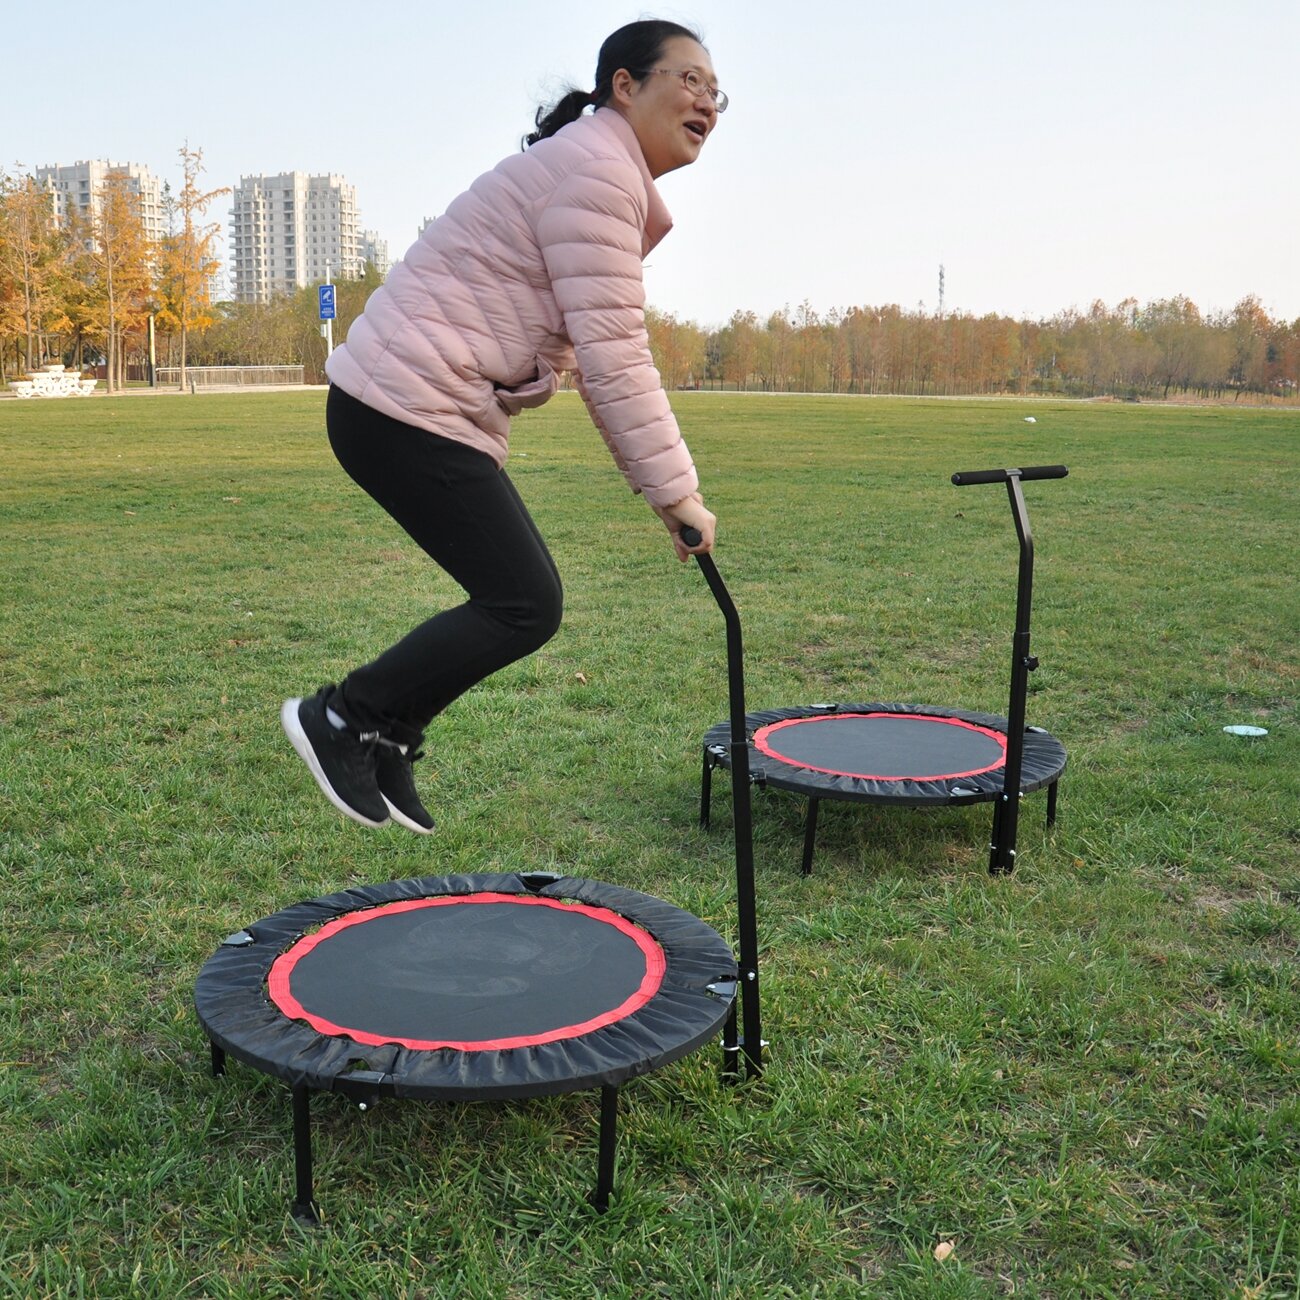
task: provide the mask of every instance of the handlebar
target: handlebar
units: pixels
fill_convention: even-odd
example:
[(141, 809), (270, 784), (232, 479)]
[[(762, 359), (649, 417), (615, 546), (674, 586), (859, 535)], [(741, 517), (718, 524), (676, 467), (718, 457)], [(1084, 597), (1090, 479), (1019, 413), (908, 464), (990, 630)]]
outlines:
[(954, 485), (959, 486), (993, 483), (1004, 483), (1013, 477), (1025, 481), (1040, 479), (1057, 479), (1066, 477), (1069, 473), (1067, 467), (1062, 465), (1007, 469), (1000, 469), (953, 473), (951, 480)]

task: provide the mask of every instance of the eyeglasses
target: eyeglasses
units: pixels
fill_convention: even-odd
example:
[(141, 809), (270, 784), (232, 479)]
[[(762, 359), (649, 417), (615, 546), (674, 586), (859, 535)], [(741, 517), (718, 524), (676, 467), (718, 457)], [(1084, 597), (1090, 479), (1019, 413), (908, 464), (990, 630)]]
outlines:
[(730, 101), (726, 93), (708, 83), (700, 74), (693, 70), (677, 70), (662, 68), (647, 69), (647, 74), (652, 73), (677, 76), (691, 95), (696, 98), (706, 93), (712, 98), (719, 114), (725, 112)]

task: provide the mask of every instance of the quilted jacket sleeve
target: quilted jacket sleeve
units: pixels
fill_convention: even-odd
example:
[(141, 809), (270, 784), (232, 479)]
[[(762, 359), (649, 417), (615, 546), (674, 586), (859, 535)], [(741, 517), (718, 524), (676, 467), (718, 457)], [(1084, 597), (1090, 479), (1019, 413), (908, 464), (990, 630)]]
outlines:
[(698, 490), (696, 473), (651, 356), (644, 315), (645, 299), (641, 260), (646, 201), (645, 186), (635, 166), (608, 159), (594, 159), (565, 178), (537, 218), (537, 236), (556, 301), (575, 352), (580, 389), (594, 421), (631, 486), (655, 505), (672, 505)]

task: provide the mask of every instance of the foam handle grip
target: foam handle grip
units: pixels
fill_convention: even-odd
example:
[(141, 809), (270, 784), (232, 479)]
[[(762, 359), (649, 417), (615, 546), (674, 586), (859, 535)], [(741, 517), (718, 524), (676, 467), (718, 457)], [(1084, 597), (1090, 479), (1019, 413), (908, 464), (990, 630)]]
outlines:
[(688, 525), (680, 529), (680, 535), (683, 542), (687, 547), (694, 547), (700, 544), (702, 540), (702, 536), (699, 531)]
[(1013, 476), (1025, 481), (1040, 479), (1054, 479), (1063, 478), (1068, 475), (1068, 468), (1062, 465), (1019, 468), (1012, 470), (1000, 469), (954, 473), (951, 480), (954, 485), (961, 486), (980, 484), (1005, 482)]

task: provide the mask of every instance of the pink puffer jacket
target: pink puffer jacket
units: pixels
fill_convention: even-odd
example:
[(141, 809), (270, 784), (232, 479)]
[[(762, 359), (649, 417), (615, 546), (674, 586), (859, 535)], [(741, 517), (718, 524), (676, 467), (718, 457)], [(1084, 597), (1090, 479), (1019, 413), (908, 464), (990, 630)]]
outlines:
[(641, 260), (672, 227), (630, 125), (616, 110), (604, 108), (581, 118), (482, 176), (425, 230), (369, 302), (325, 367), (331, 381), (372, 408), (421, 428), (481, 449), (501, 465), (506, 461), (510, 415), (550, 399), (558, 385), (557, 371), (573, 370), (588, 410), (630, 485), (655, 505), (672, 505), (697, 490), (696, 474), (650, 354), (645, 325)]

